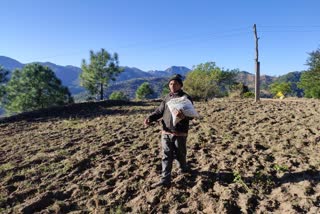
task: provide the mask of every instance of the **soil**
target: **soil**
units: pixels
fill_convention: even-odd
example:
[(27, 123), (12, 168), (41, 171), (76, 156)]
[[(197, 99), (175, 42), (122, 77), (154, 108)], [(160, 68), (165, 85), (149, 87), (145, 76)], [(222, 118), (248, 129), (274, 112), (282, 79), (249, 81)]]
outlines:
[(159, 187), (151, 188), (152, 184), (159, 181), (161, 171), (160, 124), (145, 127), (142, 120), (161, 103), (155, 101), (151, 102), (138, 102), (114, 103), (106, 102), (82, 104), (33, 112), (2, 119), (0, 123), (0, 212), (7, 213), (320, 213), (320, 102), (316, 100), (262, 100), (258, 103), (248, 100), (215, 99), (207, 102), (196, 102), (195, 106), (202, 118), (191, 120), (187, 145), (190, 173), (179, 175), (174, 162), (172, 187), (168, 188)]

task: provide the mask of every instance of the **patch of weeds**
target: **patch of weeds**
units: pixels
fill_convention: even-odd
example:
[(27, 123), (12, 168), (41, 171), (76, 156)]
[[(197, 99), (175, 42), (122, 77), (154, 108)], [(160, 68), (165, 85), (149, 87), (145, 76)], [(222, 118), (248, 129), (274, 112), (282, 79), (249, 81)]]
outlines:
[(233, 175), (234, 177), (233, 182), (237, 183), (244, 187), (245, 188), (247, 192), (251, 193), (251, 191), (249, 187), (247, 185), (243, 180), (239, 172), (235, 171), (234, 173), (233, 171)]
[(288, 167), (289, 166), (283, 165), (275, 164), (273, 168), (274, 169), (278, 172), (285, 172), (289, 170)]
[[(4, 197), (1, 193), (0, 198), (0, 211), (1, 211), (1, 207), (3, 207), (6, 203), (6, 197)], [(1, 212), (1, 213), (2, 213), (3, 212)]]
[(90, 187), (86, 186), (88, 185), (79, 184), (79, 188), (82, 193), (88, 193), (90, 191)]
[(7, 180), (6, 181), (10, 179), (14, 176), (14, 172), (13, 171), (9, 171), (11, 172), (8, 172), (3, 180)]
[(86, 127), (87, 125), (87, 124), (82, 122), (80, 121), (82, 120), (78, 119), (71, 118), (67, 120), (62, 120), (62, 126), (68, 128), (76, 129), (80, 129)]
[(273, 176), (271, 176), (260, 171), (256, 172), (253, 179), (253, 184), (255, 184), (257, 186), (262, 188), (265, 194), (266, 193), (270, 193), (272, 189), (275, 185), (275, 183), (272, 177)]
[(67, 173), (71, 168), (72, 170), (73, 165), (69, 160), (65, 161), (64, 161), (63, 167), (64, 166), (62, 169), (62, 173)]
[(2, 172), (10, 170), (14, 168), (15, 166), (11, 163), (8, 163), (0, 165), (0, 173), (2, 173)]
[(125, 213), (125, 210), (123, 205), (121, 204), (120, 204), (115, 207), (110, 209), (110, 214), (120, 214)]
[(178, 201), (181, 203), (185, 203), (187, 200), (189, 196), (187, 193), (183, 193), (183, 194), (179, 196)]
[(233, 140), (232, 139), (232, 135), (228, 133), (223, 133), (223, 134), (222, 138), (227, 141)]
[(64, 157), (68, 156), (69, 152), (66, 150), (60, 150), (57, 154), (57, 156), (60, 156)]

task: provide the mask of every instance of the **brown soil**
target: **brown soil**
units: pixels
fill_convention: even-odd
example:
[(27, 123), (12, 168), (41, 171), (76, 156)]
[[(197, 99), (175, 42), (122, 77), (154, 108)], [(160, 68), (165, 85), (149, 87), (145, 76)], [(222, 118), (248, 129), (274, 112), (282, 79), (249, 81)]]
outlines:
[(191, 122), (191, 128), (188, 140), (188, 162), (191, 167), (191, 172), (185, 175), (178, 175), (174, 164), (173, 177), (173, 185), (169, 188), (150, 188), (151, 184), (158, 181), (161, 169), (160, 136), (160, 125), (144, 128), (143, 119), (160, 103), (156, 102), (118, 104), (105, 102), (92, 104), (83, 104), (26, 114), (2, 120), (0, 124), (0, 212), (9, 213), (167, 213), (320, 213), (320, 102), (315, 100), (289, 101), (277, 101), (263, 100), (259, 103), (255, 103), (251, 100), (217, 100), (195, 103), (196, 108), (202, 117)]

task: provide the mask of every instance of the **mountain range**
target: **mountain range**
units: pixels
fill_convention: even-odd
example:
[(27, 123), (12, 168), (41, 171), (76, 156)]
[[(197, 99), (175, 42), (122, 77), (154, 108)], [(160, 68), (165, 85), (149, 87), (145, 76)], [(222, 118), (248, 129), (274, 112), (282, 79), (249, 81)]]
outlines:
[[(124, 71), (117, 76), (116, 81), (110, 83), (109, 87), (106, 91), (107, 96), (116, 90), (125, 90), (128, 94), (130, 98), (134, 97), (136, 89), (145, 81), (149, 82), (155, 90), (155, 96), (159, 96), (164, 83), (165, 84), (169, 77), (175, 74), (180, 74), (184, 77), (190, 70), (189, 68), (182, 66), (172, 66), (163, 71), (161, 70), (156, 70), (144, 71), (134, 67), (123, 66)], [(61, 79), (63, 85), (67, 86), (72, 94), (75, 96), (83, 94), (85, 90), (80, 85), (80, 80), (81, 68), (71, 65), (63, 66), (48, 62), (36, 62), (38, 63), (47, 66), (53, 70), (58, 78)], [(278, 79), (288, 79), (288, 75), (291, 78), (290, 81), (297, 82), (300, 78), (301, 72), (292, 72), (288, 74), (278, 77), (265, 75), (261, 75), (261, 90), (266, 89), (272, 83)], [(4, 56), (0, 56), (0, 65), (11, 72), (15, 69), (20, 69), (27, 65), (14, 59)], [(238, 72), (237, 81), (243, 83), (253, 90), (254, 87), (255, 75), (245, 71)], [(293, 75), (295, 79), (292, 79)]]
[[(123, 66), (124, 71), (117, 76), (116, 81), (111, 83), (111, 85), (116, 84), (120, 82), (123, 82), (134, 79), (138, 79), (166, 77), (172, 76), (174, 74), (180, 74), (184, 76), (191, 70), (187, 67), (181, 66), (173, 66), (163, 71), (159, 70), (143, 71), (137, 68), (125, 66)], [(84, 91), (84, 90), (80, 85), (80, 80), (81, 68), (74, 66), (69, 65), (65, 66), (61, 66), (50, 62), (35, 62), (42, 65), (47, 66), (53, 70), (58, 78), (61, 80), (63, 85), (67, 86), (72, 94), (75, 95)], [(14, 59), (4, 56), (0, 56), (0, 65), (11, 72), (16, 69), (22, 69), (26, 64), (20, 62)]]

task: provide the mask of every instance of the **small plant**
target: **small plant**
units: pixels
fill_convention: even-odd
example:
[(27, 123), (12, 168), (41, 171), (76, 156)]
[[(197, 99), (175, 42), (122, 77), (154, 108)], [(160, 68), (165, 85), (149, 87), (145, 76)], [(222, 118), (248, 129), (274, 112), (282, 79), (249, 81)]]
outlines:
[(274, 187), (275, 183), (272, 176), (269, 175), (260, 171), (259, 171), (255, 173), (253, 179), (253, 184), (261, 188), (258, 188), (264, 191), (264, 193), (270, 192), (273, 187)]
[(82, 122), (78, 119), (74, 119), (70, 118), (69, 120), (63, 120), (62, 123), (63, 127), (75, 129), (81, 129), (87, 127), (87, 124)]
[(123, 205), (119, 204), (121, 205), (119, 205), (115, 207), (110, 209), (110, 213), (113, 214), (120, 214), (124, 213), (124, 210)]
[(14, 165), (10, 163), (8, 163), (0, 165), (0, 173), (5, 171), (13, 169), (15, 166)]
[(236, 172), (233, 172), (233, 176), (234, 176), (233, 182), (238, 183), (244, 187), (247, 191), (247, 192), (251, 193), (251, 190), (250, 189), (243, 180), (239, 172), (238, 171), (234, 171)]
[(276, 164), (275, 165), (273, 168), (278, 172), (284, 172), (288, 171), (288, 167), (284, 165), (280, 165)]

